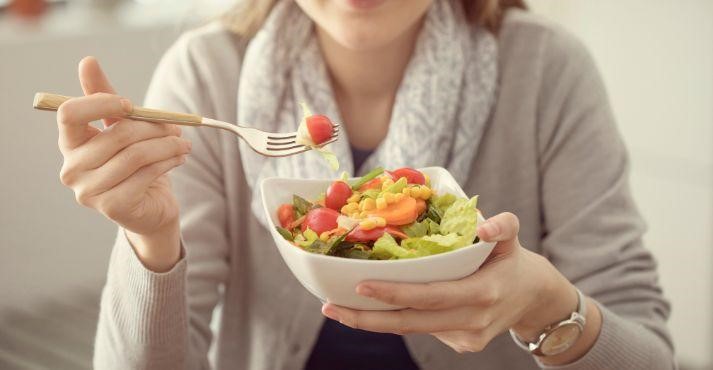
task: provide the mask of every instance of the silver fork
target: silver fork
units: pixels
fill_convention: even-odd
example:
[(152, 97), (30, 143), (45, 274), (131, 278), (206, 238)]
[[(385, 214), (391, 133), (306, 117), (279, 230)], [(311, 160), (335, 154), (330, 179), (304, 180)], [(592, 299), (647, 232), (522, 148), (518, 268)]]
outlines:
[[(297, 132), (285, 133), (275, 133), (262, 131), (254, 128), (236, 125), (192, 114), (172, 112), (135, 106), (130, 114), (120, 118), (127, 118), (156, 123), (167, 123), (186, 126), (209, 127), (222, 129), (230, 132), (245, 140), (252, 149), (262, 155), (273, 157), (282, 157), (302, 153), (312, 148), (296, 143)], [(56, 111), (62, 103), (72, 97), (40, 92), (35, 94), (33, 105), (34, 109)], [(329, 140), (319, 145), (320, 147), (338, 140), (339, 124), (333, 124), (333, 133)]]

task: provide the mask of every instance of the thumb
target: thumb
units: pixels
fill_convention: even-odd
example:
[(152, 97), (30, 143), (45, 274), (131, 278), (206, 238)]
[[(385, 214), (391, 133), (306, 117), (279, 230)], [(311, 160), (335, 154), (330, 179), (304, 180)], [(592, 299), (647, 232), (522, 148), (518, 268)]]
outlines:
[[(117, 94), (104, 73), (95, 57), (91, 56), (87, 56), (80, 61), (78, 67), (78, 72), (80, 84), (85, 95), (91, 95), (97, 93), (102, 93)], [(109, 126), (118, 120), (117, 119), (104, 119), (105, 126)]]
[(477, 231), (480, 238), (487, 242), (497, 242), (496, 246), (491, 255), (498, 255), (505, 254), (510, 252), (519, 245), (518, 237), (519, 229), (519, 219), (513, 214), (509, 212), (505, 212), (489, 218), (485, 223), (478, 226)]

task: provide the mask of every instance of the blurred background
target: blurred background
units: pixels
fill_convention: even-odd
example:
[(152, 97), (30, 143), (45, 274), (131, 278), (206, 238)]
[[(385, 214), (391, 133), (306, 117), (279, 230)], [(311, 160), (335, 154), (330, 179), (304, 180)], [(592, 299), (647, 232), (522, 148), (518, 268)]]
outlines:
[[(153, 69), (163, 52), (182, 31), (209, 21), (233, 4), (232, 0), (69, 0), (52, 2), (42, 8), (21, 0), (9, 7), (9, 0), (0, 0), (0, 221), (0, 369), (25, 368), (79, 369), (90, 368), (97, 304), (115, 231), (113, 225), (94, 213), (75, 204), (73, 194), (61, 186), (57, 175), (62, 161), (57, 149), (53, 114), (31, 110), (31, 100), (35, 91), (48, 91), (71, 95), (82, 93), (76, 78), (76, 64), (85, 54), (98, 57), (119, 93), (141, 102)], [(645, 240), (659, 261), (662, 286), (674, 306), (670, 322), (680, 363), (684, 369), (713, 369), (713, 119), (713, 0), (528, 0), (533, 12), (542, 14), (579, 36), (594, 56), (606, 82), (619, 125), (631, 153), (633, 193), (650, 227)]]

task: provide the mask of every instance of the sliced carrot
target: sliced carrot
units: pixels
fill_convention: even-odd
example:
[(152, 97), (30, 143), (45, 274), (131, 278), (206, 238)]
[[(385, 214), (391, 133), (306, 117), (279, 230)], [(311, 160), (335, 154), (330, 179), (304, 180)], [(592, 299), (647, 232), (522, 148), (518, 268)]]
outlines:
[(406, 197), (399, 201), (389, 205), (384, 209), (380, 210), (376, 209), (367, 215), (372, 216), (381, 217), (386, 220), (387, 225), (405, 225), (413, 222), (417, 219), (419, 214), (418, 209), (418, 202), (413, 197)]
[(421, 199), (417, 199), (417, 213), (420, 215), (427, 210), (427, 206), (425, 200)]

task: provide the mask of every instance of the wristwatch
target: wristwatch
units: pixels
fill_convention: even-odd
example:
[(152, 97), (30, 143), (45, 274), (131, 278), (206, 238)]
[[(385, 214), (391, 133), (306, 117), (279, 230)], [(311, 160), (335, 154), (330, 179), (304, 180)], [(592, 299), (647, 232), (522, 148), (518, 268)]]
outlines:
[(516, 344), (520, 347), (534, 355), (539, 356), (551, 356), (559, 354), (569, 349), (580, 337), (584, 329), (586, 322), (586, 303), (583, 295), (579, 290), (575, 288), (578, 295), (578, 304), (577, 311), (572, 313), (568, 319), (552, 324), (545, 328), (543, 332), (538, 336), (536, 341), (531, 343), (521, 340), (511, 328), (510, 330), (511, 336)]

